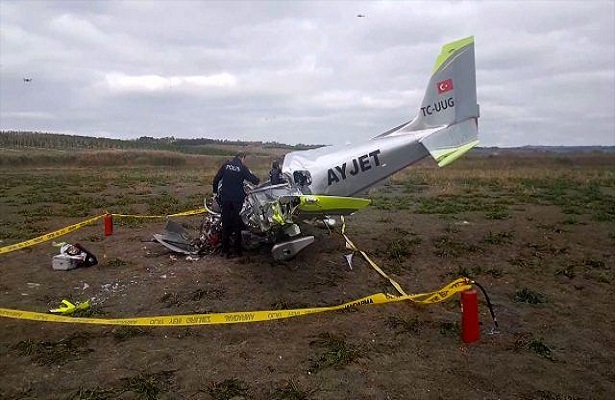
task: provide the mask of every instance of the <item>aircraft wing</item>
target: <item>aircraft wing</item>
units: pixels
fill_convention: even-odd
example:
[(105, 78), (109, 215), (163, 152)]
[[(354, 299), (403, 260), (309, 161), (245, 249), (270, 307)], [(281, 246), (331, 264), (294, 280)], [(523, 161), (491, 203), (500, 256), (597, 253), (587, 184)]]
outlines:
[(316, 195), (302, 195), (297, 197), (300, 202), (297, 207), (300, 215), (346, 215), (351, 214), (367, 206), (371, 205), (372, 201), (370, 199), (351, 197)]

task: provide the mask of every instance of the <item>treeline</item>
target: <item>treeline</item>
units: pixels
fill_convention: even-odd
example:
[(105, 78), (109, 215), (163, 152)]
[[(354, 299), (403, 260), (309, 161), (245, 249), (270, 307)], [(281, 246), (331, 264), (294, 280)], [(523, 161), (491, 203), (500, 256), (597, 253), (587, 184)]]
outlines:
[(204, 159), (212, 159), (211, 157), (186, 155), (176, 152), (132, 150), (120, 150), (64, 151), (57, 150), (45, 151), (27, 151), (23, 150), (4, 154), (0, 158), (0, 167), (30, 167), (35, 166), (39, 167), (46, 166), (98, 167), (121, 166), (181, 166), (193, 164), (202, 164)]
[(92, 150), (108, 150), (112, 149), (129, 150), (141, 149), (146, 150), (175, 151), (189, 154), (210, 155), (233, 155), (236, 150), (217, 147), (221, 145), (242, 147), (256, 145), (265, 148), (279, 148), (291, 150), (300, 150), (319, 147), (319, 145), (306, 145), (300, 144), (291, 146), (274, 142), (255, 142), (222, 140), (205, 138), (187, 139), (177, 139), (173, 137), (156, 138), (145, 136), (135, 139), (126, 140), (51, 133), (39, 132), (9, 131), (0, 131), (0, 148), (22, 148), (26, 147), (65, 150), (83, 149)]

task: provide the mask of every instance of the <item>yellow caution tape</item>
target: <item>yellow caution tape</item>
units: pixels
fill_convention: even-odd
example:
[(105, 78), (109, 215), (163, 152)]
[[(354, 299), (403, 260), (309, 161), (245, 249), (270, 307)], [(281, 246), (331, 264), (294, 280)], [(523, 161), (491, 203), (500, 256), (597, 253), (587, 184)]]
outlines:
[(389, 281), (402, 296), (407, 296), (407, 295), (398, 283), (391, 278), (373, 261), (369, 257), (364, 251), (358, 249), (348, 237), (345, 233), (345, 221), (344, 216), (341, 216), (342, 224), (342, 229), (341, 233), (344, 238), (346, 242), (347, 247), (352, 250), (360, 253), (363, 257), (380, 275), (389, 280)]
[(120, 217), (143, 218), (167, 218), (172, 217), (187, 216), (201, 214), (206, 212), (206, 208), (198, 208), (200, 209), (191, 210), (183, 212), (173, 214), (165, 215), (143, 215), (121, 214), (117, 214), (113, 213), (112, 216), (116, 217)]
[(47, 322), (108, 325), (155, 326), (188, 326), (245, 323), (275, 320), (301, 316), (324, 312), (348, 309), (354, 307), (368, 305), (383, 304), (408, 300), (420, 304), (431, 304), (441, 302), (460, 292), (471, 289), (468, 279), (460, 278), (435, 292), (401, 296), (386, 295), (381, 292), (339, 305), (313, 308), (282, 310), (238, 312), (160, 316), (128, 318), (93, 318), (73, 317), (10, 309), (0, 308), (0, 317)]
[(206, 212), (206, 210), (203, 206), (202, 208), (187, 211), (169, 215), (167, 216), (170, 217), (187, 216), (201, 214)]
[[(107, 214), (103, 214), (81, 222), (35, 238), (19, 243), (2, 247), (0, 249), (0, 254), (8, 253), (14, 251), (42, 243), (56, 238), (77, 230), (98, 220), (104, 217)], [(119, 217), (148, 218), (164, 218), (186, 216), (201, 214), (207, 211), (203, 208), (167, 215), (150, 216), (123, 214), (111, 214), (112, 216)]]
[(94, 217), (76, 224), (72, 225), (66, 227), (50, 233), (42, 235), (38, 237), (19, 243), (2, 247), (0, 249), (0, 254), (2, 254), (14, 251), (28, 247), (51, 240), (58, 237), (69, 233), (75, 231), (100, 219), (104, 217), (104, 215), (101, 215)]
[(396, 298), (407, 300), (422, 304), (430, 304), (443, 301), (455, 293), (467, 290), (471, 288), (470, 281), (465, 278), (460, 278), (457, 280), (452, 282), (440, 290), (439, 291), (422, 294), (407, 295), (398, 283), (387, 275), (375, 262), (371, 260), (367, 254), (363, 251), (358, 249), (345, 233), (345, 221), (344, 216), (341, 216), (342, 224), (342, 228), (341, 235), (345, 238), (347, 247), (352, 250), (360, 253), (364, 258), (380, 275), (389, 280), (389, 281), (402, 296)]
[[(438, 291), (418, 294), (408, 295), (404, 292), (401, 286), (380, 269), (377, 264), (372, 261), (367, 254), (356, 247), (345, 233), (345, 222), (343, 217), (342, 234), (346, 241), (347, 247), (360, 253), (373, 268), (384, 277), (388, 279), (402, 296), (396, 296), (388, 294), (378, 293), (336, 306), (284, 310), (219, 313), (161, 316), (111, 319), (107, 318), (94, 318), (72, 317), (67, 316), (79, 309), (87, 309), (90, 303), (86, 302), (75, 305), (66, 300), (61, 301), (65, 305), (49, 311), (65, 315), (48, 314), (19, 310), (0, 308), (0, 317), (49, 322), (113, 325), (154, 326), (186, 326), (256, 322), (289, 318), (323, 312), (341, 310), (363, 305), (384, 304), (393, 302), (408, 301), (426, 305), (441, 302), (460, 292), (467, 290), (471, 288), (470, 282), (464, 277), (450, 283)], [(6, 253), (48, 241), (81, 228), (102, 218), (107, 214), (103, 214), (78, 223), (24, 242), (0, 248), (0, 254)], [(120, 214), (110, 214), (117, 217), (152, 218), (162, 218), (193, 215), (211, 211), (205, 208), (201, 208), (184, 212), (162, 216), (151, 216)]]

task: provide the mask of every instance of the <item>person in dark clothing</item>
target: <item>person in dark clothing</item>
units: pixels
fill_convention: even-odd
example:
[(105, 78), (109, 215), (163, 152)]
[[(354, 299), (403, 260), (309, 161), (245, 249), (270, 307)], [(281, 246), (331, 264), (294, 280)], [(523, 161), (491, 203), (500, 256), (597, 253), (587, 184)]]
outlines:
[(272, 164), (272, 168), (269, 173), (271, 185), (275, 185), (279, 184), (286, 183), (286, 180), (283, 178), (282, 171), (277, 160), (275, 160)]
[(260, 182), (259, 178), (254, 175), (245, 164), (246, 153), (238, 153), (234, 158), (226, 162), (221, 166), (213, 180), (213, 191), (218, 197), (219, 204), (221, 205), (222, 223), (222, 254), (228, 257), (230, 256), (230, 236), (234, 235), (234, 246), (235, 254), (242, 255), (241, 238), (241, 231), (243, 224), (240, 214), (246, 194), (244, 190), (244, 180), (256, 185)]

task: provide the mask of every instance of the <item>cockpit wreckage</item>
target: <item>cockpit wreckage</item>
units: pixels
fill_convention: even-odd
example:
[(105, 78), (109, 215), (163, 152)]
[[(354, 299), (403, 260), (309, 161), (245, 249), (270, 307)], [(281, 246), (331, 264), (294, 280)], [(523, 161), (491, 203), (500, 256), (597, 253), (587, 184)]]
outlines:
[[(370, 199), (354, 197), (390, 176), (430, 155), (442, 167), (450, 164), (479, 143), (478, 136), (479, 107), (477, 103), (474, 43), (473, 36), (444, 45), (438, 56), (417, 116), (413, 119), (364, 142), (352, 145), (329, 146), (308, 150), (291, 152), (285, 155), (282, 167), (285, 183), (272, 185), (270, 181), (249, 190), (241, 214), (245, 227), (242, 237), (244, 246), (248, 248), (264, 244), (272, 245), (271, 252), (274, 258), (280, 260), (289, 259), (314, 242), (314, 236), (303, 235), (297, 221), (318, 218), (328, 225), (335, 223), (331, 217), (350, 214), (372, 203)], [(169, 221), (163, 234), (154, 234), (154, 239), (172, 251), (192, 255), (207, 253), (218, 247), (221, 236), (221, 216), (216, 206), (206, 206), (207, 213), (202, 223), (199, 237), (193, 239), (180, 224)]]

